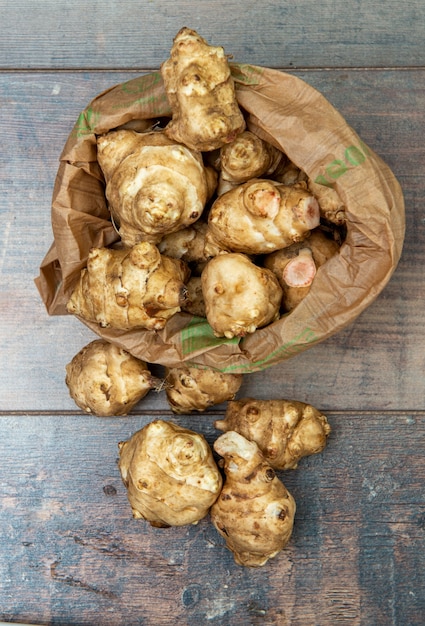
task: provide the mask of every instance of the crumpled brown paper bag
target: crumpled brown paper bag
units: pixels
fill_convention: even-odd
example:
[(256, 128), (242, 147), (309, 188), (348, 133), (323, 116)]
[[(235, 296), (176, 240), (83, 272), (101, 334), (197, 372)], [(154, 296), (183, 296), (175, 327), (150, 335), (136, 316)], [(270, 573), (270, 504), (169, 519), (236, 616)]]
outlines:
[[(294, 312), (242, 339), (217, 339), (204, 319), (181, 313), (172, 317), (162, 331), (104, 329), (95, 324), (83, 322), (98, 335), (124, 348), (145, 361), (170, 366), (183, 364), (213, 367), (227, 372), (246, 373), (262, 369), (288, 358), (329, 337), (353, 321), (377, 296), (388, 282), (399, 260), (404, 236), (404, 203), (401, 188), (388, 166), (365, 144), (337, 111), (319, 92), (297, 77), (278, 71), (255, 66), (231, 64), (239, 103), (247, 113), (248, 128), (284, 151), (292, 161), (317, 181), (335, 188), (346, 208), (347, 236), (339, 253), (318, 270), (312, 289)], [(80, 115), (62, 153), (52, 198), (52, 222), (54, 242), (41, 264), (39, 277), (34, 280), (50, 315), (65, 314), (67, 302), (91, 247), (110, 246), (118, 237), (111, 223), (105, 198), (103, 177), (96, 160), (96, 135), (134, 120), (166, 118), (170, 112), (160, 73), (154, 72), (116, 86), (97, 96)]]

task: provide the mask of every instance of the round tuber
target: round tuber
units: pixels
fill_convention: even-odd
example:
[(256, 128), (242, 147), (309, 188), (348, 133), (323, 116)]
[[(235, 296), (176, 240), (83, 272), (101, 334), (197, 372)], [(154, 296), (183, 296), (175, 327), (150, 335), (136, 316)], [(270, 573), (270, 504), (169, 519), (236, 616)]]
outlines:
[(214, 460), (212, 451), (203, 435), (163, 420), (155, 420), (133, 434), (129, 440), (119, 443), (119, 469), (126, 488), (134, 518), (147, 520), (152, 526), (159, 527), (179, 526), (196, 523), (206, 516), (211, 506), (219, 495), (222, 485), (221, 474)]
[(76, 355), (66, 367), (66, 382), (71, 396), (76, 403), (83, 411), (99, 416), (127, 415), (130, 410), (152, 389), (157, 387), (161, 381), (151, 375), (146, 363), (136, 358), (126, 351), (102, 339), (92, 341)]

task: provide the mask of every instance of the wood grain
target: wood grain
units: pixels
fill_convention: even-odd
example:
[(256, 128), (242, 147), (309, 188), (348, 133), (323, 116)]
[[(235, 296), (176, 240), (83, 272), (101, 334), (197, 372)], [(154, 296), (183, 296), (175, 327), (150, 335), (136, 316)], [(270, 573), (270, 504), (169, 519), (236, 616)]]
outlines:
[[(383, 414), (367, 412), (348, 416), (333, 412), (327, 416), (334, 429), (327, 449), (322, 454), (304, 459), (296, 470), (279, 473), (298, 504), (294, 534), (287, 548), (264, 568), (255, 570), (238, 567), (207, 517), (195, 526), (170, 529), (154, 529), (142, 521), (132, 520), (125, 490), (116, 467), (117, 445), (153, 418), (150, 414), (118, 419), (103, 419), (74, 415), (50, 415), (22, 418), (20, 424), (13, 418), (2, 417), (0, 452), (4, 468), (0, 516), (2, 551), (0, 569), (2, 590), (1, 619), (16, 617), (42, 623), (81, 624), (169, 624), (175, 621), (192, 626), (202, 623), (236, 624), (289, 624), (306, 625), (334, 623), (367, 624), (419, 624), (424, 611), (422, 555), (425, 513), (424, 504), (416, 500), (424, 484), (425, 413)], [(212, 425), (217, 413), (200, 416), (172, 418), (187, 427), (199, 429), (211, 444), (218, 435)]]
[(246, 62), (273, 67), (397, 67), (425, 65), (425, 50), (423, 44), (423, 28), (425, 21), (425, 6), (422, 0), (410, 0), (406, 4), (395, 0), (360, 0), (344, 3), (327, 0), (317, 3), (306, 0), (287, 2), (245, 0), (242, 12), (239, 0), (209, 0), (185, 1), (171, 4), (165, 0), (150, 0), (142, 2), (137, 0), (111, 1), (105, 6), (95, 2), (51, 0), (36, 3), (20, 0), (11, 4), (3, 0), (0, 4), (0, 22), (2, 30), (0, 41), (0, 67), (15, 69), (39, 68), (74, 69), (134, 68), (155, 69), (167, 58), (173, 38), (181, 27), (186, 26), (196, 29), (212, 44), (223, 46), (236, 62)]

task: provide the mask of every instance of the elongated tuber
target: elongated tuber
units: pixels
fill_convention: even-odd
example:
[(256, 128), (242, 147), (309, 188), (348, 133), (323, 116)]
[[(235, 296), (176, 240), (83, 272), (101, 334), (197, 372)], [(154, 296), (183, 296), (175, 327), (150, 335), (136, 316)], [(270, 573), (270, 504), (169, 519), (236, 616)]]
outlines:
[(288, 247), (266, 255), (263, 261), (263, 265), (274, 272), (283, 291), (282, 305), (287, 312), (292, 311), (305, 297), (309, 292), (314, 280), (317, 270), (339, 251), (339, 244), (325, 235), (320, 229), (315, 229), (307, 239), (299, 243), (295, 243)]
[(335, 189), (331, 187), (317, 183), (313, 179), (308, 179), (308, 187), (318, 200), (322, 217), (326, 220), (338, 226), (340, 226), (346, 222), (346, 208)]
[(236, 431), (248, 439), (256, 442), (265, 458), (274, 469), (283, 470), (296, 468), (300, 459), (308, 455), (319, 453), (325, 448), (331, 429), (326, 417), (319, 411), (311, 405), (299, 401), (279, 400), (258, 400), (251, 398), (246, 398), (239, 400), (229, 401), (224, 420), (218, 420), (214, 423), (216, 428), (223, 431)]
[(86, 320), (98, 323), (103, 327), (109, 326), (118, 329), (142, 328), (160, 330), (171, 316), (180, 311), (186, 296), (185, 282), (189, 275), (188, 267), (183, 261), (162, 255), (156, 246), (147, 242), (142, 242), (128, 250), (118, 250), (106, 248), (92, 249), (89, 255), (86, 268), (82, 270), (79, 280), (67, 304), (68, 311)]
[(234, 398), (241, 385), (243, 376), (239, 374), (224, 373), (210, 369), (201, 369), (190, 367), (183, 367), (179, 368), (167, 368), (166, 373), (166, 393), (169, 404), (174, 413), (180, 414), (195, 411), (201, 412), (212, 406)]
[(159, 242), (164, 235), (181, 229), (196, 221), (202, 213), (206, 202), (211, 196), (216, 184), (217, 177), (212, 168), (204, 167), (201, 154), (171, 140), (161, 131), (139, 133), (130, 130), (112, 131), (99, 137), (97, 141), (99, 163), (106, 180), (106, 195), (112, 216), (124, 244), (129, 247), (141, 241)]
[(209, 230), (214, 240), (225, 249), (234, 252), (240, 252), (248, 254), (265, 254), (290, 245), (294, 242), (304, 240), (311, 231), (319, 225), (320, 215), (318, 202), (311, 193), (302, 188), (286, 186), (264, 179), (254, 179), (237, 187), (218, 197), (213, 204), (208, 218)]
[(85, 412), (100, 416), (126, 415), (150, 390), (159, 386), (160, 381), (151, 374), (146, 363), (136, 358), (126, 351), (102, 339), (98, 339), (91, 342), (76, 354), (66, 368), (66, 382), (71, 396), (77, 405)]
[(212, 258), (207, 264), (202, 273), (202, 289), (205, 303), (207, 319), (216, 336), (229, 338), (242, 337), (278, 319), (282, 295), (282, 291), (276, 277), (270, 270), (257, 266), (245, 255), (237, 253), (225, 253)]
[(134, 517), (146, 519), (152, 526), (159, 527), (179, 526), (196, 523), (206, 515), (220, 493), (222, 482), (221, 474), (214, 460), (212, 451), (203, 435), (164, 420), (155, 420), (133, 434), (129, 440), (119, 443), (119, 468), (127, 493)]
[(294, 499), (276, 475), (274, 470), (264, 458), (256, 443), (248, 440), (235, 431), (229, 431), (218, 438), (214, 445), (215, 451), (223, 457), (226, 477), (220, 496), (211, 508), (211, 519), (216, 529), (225, 540), (227, 548), (232, 551), (235, 561), (240, 565), (251, 567), (261, 567), (271, 558), (275, 557), (285, 546), (291, 537), (296, 507)]
[(245, 121), (237, 102), (234, 84), (227, 58), (222, 47), (211, 46), (194, 30), (184, 27), (179, 31), (174, 39), (169, 58), (161, 66), (161, 73), (172, 112), (172, 119), (165, 129), (166, 134), (173, 139), (197, 150), (204, 151), (211, 151), (233, 140), (237, 134), (245, 129)]

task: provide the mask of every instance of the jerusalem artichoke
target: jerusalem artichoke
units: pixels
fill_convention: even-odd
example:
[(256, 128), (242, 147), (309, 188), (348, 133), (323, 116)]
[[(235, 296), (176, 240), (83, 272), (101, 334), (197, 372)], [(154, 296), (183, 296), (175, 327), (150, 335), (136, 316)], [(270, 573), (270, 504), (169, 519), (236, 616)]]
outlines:
[(221, 474), (214, 460), (212, 451), (203, 435), (164, 420), (155, 420), (133, 434), (129, 440), (119, 443), (119, 468), (127, 493), (134, 517), (146, 519), (152, 526), (159, 527), (179, 526), (196, 523), (206, 515), (220, 493), (222, 482)]
[(96, 322), (103, 327), (110, 326), (117, 329), (144, 328), (158, 330), (162, 329), (169, 318), (180, 310), (186, 296), (185, 282), (190, 274), (184, 261), (161, 255), (156, 245), (146, 242), (141, 242), (129, 250), (119, 250), (104, 248), (92, 249), (89, 255), (86, 268), (81, 271), (80, 278), (67, 304), (68, 311), (88, 321)]
[(289, 187), (264, 179), (254, 179), (237, 187), (218, 197), (213, 204), (208, 218), (209, 230), (214, 240), (225, 249), (234, 252), (242, 252), (248, 254), (265, 254), (290, 245), (294, 242), (303, 240), (311, 231), (319, 225), (320, 217), (318, 202), (310, 192), (296, 186)]
[(339, 251), (339, 245), (335, 240), (328, 237), (319, 229), (315, 229), (307, 239), (299, 243), (295, 243), (290, 246), (266, 255), (263, 261), (263, 265), (274, 272), (283, 291), (282, 305), (287, 312), (292, 311), (304, 298), (309, 292), (317, 270), (321, 266)]
[(270, 270), (257, 266), (245, 255), (237, 253), (225, 253), (212, 258), (207, 264), (202, 273), (202, 289), (205, 303), (207, 319), (216, 336), (229, 338), (236, 337), (242, 337), (278, 319), (282, 295), (282, 291), (276, 277)]
[(195, 411), (203, 411), (212, 406), (234, 398), (241, 385), (243, 376), (240, 374), (224, 373), (210, 369), (201, 369), (189, 367), (167, 368), (166, 373), (166, 393), (169, 404), (174, 413), (180, 414)]
[(186, 283), (187, 295), (185, 302), (182, 305), (182, 311), (186, 312), (198, 317), (202, 317), (206, 318), (206, 309), (202, 289), (202, 281), (201, 276), (192, 275)]
[(234, 183), (242, 183), (254, 178), (257, 178), (264, 175), (270, 176), (274, 171), (280, 162), (287, 160), (286, 156), (279, 150), (250, 131), (244, 131), (235, 138), (234, 141), (223, 146), (220, 151), (219, 166), (221, 171), (220, 173), (222, 180)]
[(174, 39), (169, 58), (161, 66), (161, 72), (172, 113), (172, 119), (166, 127), (165, 132), (169, 137), (194, 149), (202, 151), (211, 151), (233, 140), (237, 134), (245, 129), (245, 121), (237, 102), (234, 84), (227, 58), (222, 47), (211, 46), (194, 30), (184, 27), (179, 31)]
[(338, 226), (340, 226), (344, 224), (346, 220), (346, 208), (335, 189), (331, 187), (317, 183), (312, 179), (308, 179), (308, 188), (315, 196), (319, 202), (320, 212), (324, 219)]
[(229, 401), (224, 420), (218, 420), (214, 423), (216, 428), (223, 431), (236, 431), (251, 441), (255, 441), (267, 461), (274, 469), (283, 470), (296, 468), (300, 459), (308, 455), (319, 453), (325, 448), (331, 429), (326, 417), (319, 411), (311, 405), (299, 401), (279, 400), (256, 400), (252, 398), (246, 398), (239, 400)]
[(66, 382), (71, 396), (78, 406), (85, 412), (100, 416), (126, 415), (152, 389), (158, 386), (160, 381), (151, 374), (145, 362), (136, 358), (126, 351), (102, 339), (98, 339), (91, 342), (76, 354), (66, 368)]
[(285, 546), (291, 537), (296, 507), (294, 499), (276, 475), (274, 470), (264, 458), (256, 443), (249, 441), (235, 431), (229, 431), (218, 438), (214, 444), (215, 451), (224, 458), (224, 468), (226, 479), (219, 497), (213, 505), (210, 512), (212, 522), (219, 533), (225, 539), (227, 548), (232, 551), (237, 564), (251, 567), (261, 567), (271, 558), (275, 557)]
[(204, 166), (201, 154), (171, 140), (161, 131), (139, 133), (130, 130), (110, 131), (110, 132), (97, 138), (98, 161), (106, 179), (106, 195), (113, 220), (117, 225), (119, 233), (124, 244), (129, 247), (141, 241), (159, 242), (164, 235), (181, 229), (196, 221), (200, 216), (216, 185), (217, 176), (213, 169)]

